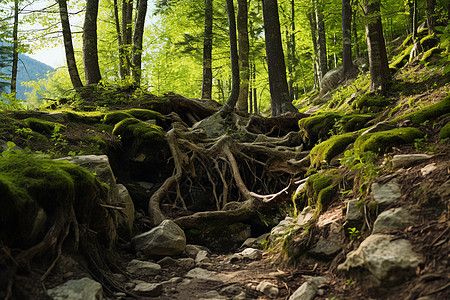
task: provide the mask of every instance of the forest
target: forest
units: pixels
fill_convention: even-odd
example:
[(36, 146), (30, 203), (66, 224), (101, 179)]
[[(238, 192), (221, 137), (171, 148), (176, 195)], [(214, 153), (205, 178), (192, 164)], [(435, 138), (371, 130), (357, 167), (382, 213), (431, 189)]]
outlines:
[[(450, 4), (445, 0), (220, 0), (70, 0), (0, 0), (0, 299), (396, 299), (450, 299), (449, 237), (450, 181), (450, 75)], [(37, 72), (27, 65), (25, 55), (63, 47), (65, 65), (23, 82), (24, 73)], [(17, 93), (19, 85), (28, 88), (24, 95)]]

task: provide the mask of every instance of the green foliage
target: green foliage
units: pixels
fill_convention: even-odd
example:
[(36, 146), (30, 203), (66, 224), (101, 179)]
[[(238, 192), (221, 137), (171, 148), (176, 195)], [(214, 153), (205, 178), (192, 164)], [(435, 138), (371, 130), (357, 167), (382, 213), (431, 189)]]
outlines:
[(358, 135), (354, 133), (347, 133), (340, 135), (335, 135), (323, 142), (314, 146), (310, 153), (311, 166), (315, 167), (319, 167), (322, 163), (329, 163), (332, 158), (344, 151), (347, 146), (355, 141)]
[(392, 101), (388, 99), (387, 100), (384, 96), (372, 93), (366, 93), (358, 99), (353, 102), (352, 106), (354, 109), (373, 108), (371, 109), (383, 108), (389, 105)]
[(361, 238), (360, 231), (355, 227), (351, 228), (348, 228), (349, 236), (350, 236), (350, 240), (356, 240)]
[(443, 99), (436, 103), (419, 110), (399, 117), (394, 120), (394, 122), (398, 122), (405, 119), (409, 119), (413, 125), (418, 125), (428, 120), (433, 120), (445, 114), (450, 113), (450, 95), (448, 95)]
[(446, 125), (442, 127), (439, 133), (439, 136), (440, 140), (445, 140), (450, 138), (450, 123), (447, 123)]
[(61, 124), (44, 120), (36, 118), (31, 117), (24, 120), (25, 124), (33, 130), (40, 133), (45, 134), (51, 134), (55, 131), (56, 127), (58, 132), (61, 130), (65, 130), (65, 126)]
[(413, 128), (405, 127), (407, 128), (398, 128), (386, 131), (365, 134), (357, 138), (354, 144), (354, 148), (363, 152), (370, 151), (376, 153), (383, 153), (390, 147), (409, 143), (413, 143), (415, 139), (424, 137), (424, 135), (419, 129)]

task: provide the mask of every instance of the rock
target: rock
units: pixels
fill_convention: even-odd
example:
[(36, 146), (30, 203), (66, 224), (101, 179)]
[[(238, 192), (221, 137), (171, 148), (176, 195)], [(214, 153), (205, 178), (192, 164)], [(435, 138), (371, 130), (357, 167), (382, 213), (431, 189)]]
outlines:
[(239, 253), (244, 257), (250, 260), (258, 260), (262, 258), (262, 253), (260, 250), (252, 248), (248, 248)]
[(208, 252), (204, 250), (200, 250), (197, 254), (195, 259), (195, 263), (198, 264), (202, 263), (206, 263), (210, 262), (210, 260)]
[(357, 206), (359, 201), (358, 199), (354, 199), (347, 202), (346, 219), (346, 221), (348, 225), (348, 227), (353, 227), (362, 222), (363, 215), (362, 215), (361, 211)]
[(279, 293), (279, 289), (274, 285), (272, 283), (263, 281), (264, 282), (261, 282), (257, 285), (256, 290), (263, 293), (266, 296), (270, 298), (276, 298)]
[(297, 220), (291, 217), (287, 216), (286, 215), (285, 219), (280, 222), (277, 226), (273, 227), (270, 233), (269, 238), (270, 242), (275, 242), (280, 239), (284, 239), (284, 237), (287, 233), (297, 229), (301, 227), (297, 225)]
[(189, 270), (195, 267), (195, 260), (191, 258), (180, 258), (179, 260), (178, 258), (178, 263), (179, 267), (183, 270)]
[(421, 169), (421, 172), (423, 176), (426, 176), (432, 172), (436, 169), (437, 169), (436, 163), (431, 163), (433, 164), (430, 164), (426, 166)]
[(240, 294), (244, 291), (243, 290), (240, 286), (236, 284), (231, 284), (233, 285), (230, 285), (221, 289), (219, 293), (222, 295), (231, 296), (235, 296)]
[(157, 262), (157, 264), (161, 266), (162, 267), (171, 267), (178, 266), (178, 261), (168, 256), (167, 256)]
[(225, 296), (221, 296), (217, 291), (209, 291), (205, 293), (203, 293), (201, 298), (198, 299), (200, 300), (207, 299), (220, 300), (224, 300), (229, 299)]
[(247, 296), (245, 292), (241, 292), (241, 293), (233, 297), (232, 300), (246, 300), (247, 298)]
[(361, 134), (361, 136), (369, 133), (373, 133), (383, 131), (391, 130), (396, 128), (395, 126), (389, 123), (385, 122), (380, 122), (378, 123), (366, 130)]
[(397, 169), (402, 168), (406, 168), (412, 165), (420, 163), (431, 158), (432, 156), (425, 154), (404, 154), (400, 155), (394, 155), (394, 156), (391, 161), (393, 169)]
[(314, 216), (314, 210), (312, 207), (308, 206), (307, 205), (297, 217), (296, 220), (297, 225), (301, 227), (302, 227), (308, 224), (308, 223)]
[(395, 202), (401, 198), (401, 190), (397, 180), (393, 179), (385, 183), (380, 183), (374, 182), (372, 185), (372, 191), (374, 199), (378, 203), (380, 207), (384, 208)]
[(148, 297), (157, 297), (161, 295), (162, 291), (162, 287), (163, 287), (161, 283), (149, 283), (143, 282), (145, 283), (140, 283), (136, 285), (132, 291), (137, 294), (141, 296)]
[(343, 69), (341, 65), (338, 67), (333, 69), (327, 72), (323, 77), (320, 84), (320, 90), (322, 94), (326, 93), (331, 90), (336, 88), (342, 78), (343, 73)]
[(303, 276), (306, 280), (306, 282), (301, 285), (290, 297), (289, 300), (310, 300), (314, 299), (314, 298), (318, 292), (320, 286), (326, 282), (327, 282), (327, 278), (322, 277)]
[(52, 289), (47, 290), (47, 293), (52, 299), (57, 300), (99, 300), (103, 299), (103, 293), (101, 284), (89, 278), (86, 277), (78, 280), (70, 280), (61, 285), (56, 287)]
[(347, 255), (346, 261), (338, 266), (338, 271), (350, 272), (354, 270), (357, 272), (363, 270), (367, 272), (369, 276), (364, 282), (370, 288), (383, 286), (386, 287), (401, 283), (408, 277), (414, 275), (418, 265), (424, 261), (424, 258), (414, 252), (409, 241), (405, 239), (396, 239), (393, 235), (373, 234), (363, 241), (357, 250), (353, 251)]
[(222, 282), (226, 280), (226, 278), (216, 272), (205, 270), (207, 269), (198, 268), (196, 268), (191, 270), (184, 276), (188, 278), (193, 278), (202, 280), (217, 281)]
[(256, 238), (249, 238), (242, 244), (240, 248), (254, 248), (262, 250), (263, 248), (263, 243), (269, 235), (269, 233), (265, 233)]
[(117, 214), (117, 223), (119, 227), (119, 232), (123, 236), (131, 238), (132, 234), (133, 225), (135, 218), (135, 211), (134, 204), (128, 191), (125, 186), (121, 184), (117, 184), (118, 196), (118, 204), (124, 208)]
[(142, 261), (134, 259), (128, 263), (127, 267), (127, 271), (134, 274), (139, 275), (147, 276), (151, 276), (159, 274), (161, 271), (161, 266), (158, 264), (146, 261)]
[(336, 241), (332, 239), (326, 239), (321, 237), (313, 249), (309, 250), (308, 253), (313, 257), (324, 260), (329, 260), (335, 257), (336, 254), (342, 250), (342, 244), (338, 241)]
[(411, 221), (411, 217), (410, 213), (406, 210), (402, 208), (395, 208), (383, 212), (378, 216), (374, 224), (372, 234), (379, 233), (384, 230), (404, 229), (405, 228), (412, 224)]
[(183, 280), (183, 278), (181, 277), (174, 277), (166, 281), (162, 282), (162, 284), (178, 284), (182, 282)]
[(145, 256), (149, 257), (157, 255), (171, 256), (180, 254), (186, 248), (186, 237), (183, 230), (171, 220), (164, 220), (161, 224), (149, 231), (133, 238), (132, 243), (136, 251), (141, 251)]
[(198, 245), (194, 245), (188, 244), (187, 246), (186, 244), (185, 250), (186, 254), (190, 257), (194, 259), (196, 258), (198, 252), (202, 250), (204, 250), (211, 254), (211, 251), (206, 247)]

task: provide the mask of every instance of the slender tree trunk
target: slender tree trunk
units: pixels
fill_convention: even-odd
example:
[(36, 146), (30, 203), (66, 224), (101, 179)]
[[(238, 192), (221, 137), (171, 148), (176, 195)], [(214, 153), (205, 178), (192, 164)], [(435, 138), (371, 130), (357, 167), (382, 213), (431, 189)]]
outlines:
[(133, 70), (132, 68), (133, 74), (133, 81), (136, 86), (140, 86), (141, 81), (142, 69), (142, 56), (143, 48), (142, 50), (145, 19), (147, 11), (147, 0), (138, 0), (138, 9), (136, 18), (133, 39), (132, 60)]
[(86, 82), (86, 84), (97, 84), (101, 81), (101, 77), (98, 60), (97, 41), (97, 24), (98, 8), (99, 0), (86, 0), (86, 6), (85, 19), (83, 29), (83, 59)]
[(326, 40), (325, 30), (324, 19), (322, 11), (322, 7), (316, 2), (319, 0), (314, 0), (314, 11), (317, 29), (317, 48), (319, 68), (318, 67), (319, 75), (319, 82), (328, 71), (327, 59)]
[(277, 0), (263, 0), (263, 15), (265, 31), (265, 38), (267, 62), (268, 66), (269, 84), (271, 96), (271, 103), (272, 117), (277, 116), (290, 111), (297, 111), (297, 109), (293, 106), (289, 96), (289, 93), (286, 76), (286, 69), (283, 50), (281, 40), (281, 36)]
[(342, 62), (344, 78), (348, 77), (353, 71), (354, 73), (355, 68), (352, 61), (351, 40), (351, 24), (352, 10), (350, 0), (342, 0), (342, 27), (343, 43)]
[(19, 0), (14, 0), (14, 13), (13, 34), (13, 42), (12, 61), (11, 82), (11, 86), (10, 91), (14, 98), (15, 100), (16, 96), (17, 79), (18, 63), (19, 44), (18, 37), (18, 28), (19, 4)]
[(254, 114), (258, 114), (257, 94), (256, 81), (256, 66), (254, 62), (253, 67), (253, 71), (254, 69), (253, 76), (253, 92), (254, 110), (253, 108)]
[(378, 91), (385, 92), (391, 79), (383, 33), (380, 12), (380, 0), (363, 0), (363, 6), (365, 18), (365, 22), (369, 59), (371, 83), (370, 88), (371, 91)]
[(202, 84), (201, 99), (212, 99), (212, 50), (213, 28), (213, 0), (205, 0), (205, 21), (204, 36), (203, 59), (203, 73)]
[(297, 60), (296, 53), (295, 24), (295, 0), (290, 1), (291, 6), (291, 10), (290, 21), (291, 24), (290, 33), (287, 38), (288, 44), (287, 42), (288, 48), (288, 61), (290, 62), (288, 66), (289, 78), (288, 84), (289, 92), (290, 97), (291, 101), (297, 98), (298, 90), (295, 82), (296, 78), (296, 67), (298, 63)]
[(317, 42), (317, 29), (315, 17), (313, 12), (309, 12), (311, 13), (308, 13), (308, 18), (310, 23), (312, 42), (313, 42), (314, 54), (313, 61), (314, 81), (314, 85), (313, 89), (317, 89), (319, 88), (319, 84), (318, 63), (318, 54), (317, 47), (318, 49)]
[(431, 36), (431, 34), (435, 34), (435, 25), (436, 21), (435, 12), (436, 0), (426, 0), (426, 12), (427, 18), (428, 32)]
[(124, 57), (124, 72), (125, 76), (130, 76), (131, 72), (131, 65), (132, 31), (132, 20), (133, 4), (133, 0), (123, 0), (122, 5), (122, 46)]
[(239, 48), (239, 57), (240, 79), (240, 87), (239, 96), (237, 104), (237, 110), (247, 113), (248, 111), (248, 104), (249, 82), (249, 47), (248, 24), (248, 19), (247, 0), (238, 0), (237, 27), (238, 32)]
[[(352, 14), (353, 20), (353, 38), (354, 42), (355, 56), (358, 57), (360, 56), (359, 45), (358, 40), (357, 21), (357, 17), (358, 9), (354, 9)], [(354, 2), (353, 6), (356, 7), (358, 6), (358, 0), (354, 0)]]
[(237, 43), (236, 24), (234, 8), (233, 0), (226, 0), (227, 13), (228, 19), (229, 29), (230, 51), (231, 64), (232, 74), (232, 87), (231, 92), (226, 102), (223, 106), (220, 111), (221, 116), (225, 118), (225, 116), (232, 112), (238, 100), (239, 94), (240, 77), (239, 72), (238, 52), (237, 47)]
[(124, 60), (124, 54), (122, 44), (122, 35), (120, 25), (119, 14), (118, 1), (114, 0), (114, 16), (116, 29), (118, 45), (119, 61), (119, 67), (120, 77), (122, 80), (125, 79)]
[(80, 89), (83, 85), (79, 75), (76, 63), (73, 46), (70, 25), (68, 15), (67, 4), (66, 0), (58, 0), (61, 22), (63, 39), (67, 65), (70, 78), (74, 89)]

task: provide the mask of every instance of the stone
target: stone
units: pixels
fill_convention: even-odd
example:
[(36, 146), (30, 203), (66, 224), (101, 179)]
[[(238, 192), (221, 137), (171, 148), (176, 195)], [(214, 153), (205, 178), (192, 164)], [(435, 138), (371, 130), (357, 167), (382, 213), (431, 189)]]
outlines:
[(183, 278), (181, 277), (174, 277), (166, 281), (162, 282), (162, 284), (178, 284), (182, 282), (183, 280)]
[(398, 155), (394, 155), (394, 156), (391, 161), (393, 169), (406, 168), (412, 166), (412, 165), (420, 163), (429, 159), (433, 157), (432, 156), (425, 154), (402, 154)]
[(103, 292), (101, 284), (89, 278), (86, 277), (81, 279), (75, 280), (70, 280), (52, 289), (47, 290), (47, 293), (52, 299), (57, 300), (99, 300), (103, 299)]
[(301, 227), (302, 227), (308, 224), (309, 221), (314, 217), (314, 213), (315, 213), (313, 208), (307, 205), (297, 217), (296, 220), (297, 225)]
[(421, 169), (421, 173), (423, 176), (427, 176), (428, 175), (436, 169), (437, 169), (436, 163), (431, 163), (433, 164), (430, 164), (426, 166)]
[(263, 249), (263, 243), (269, 235), (269, 233), (265, 233), (256, 238), (249, 238), (242, 244), (240, 248), (255, 248), (261, 250)]
[(369, 288), (380, 287), (387, 287), (399, 284), (410, 276), (414, 275), (418, 265), (424, 261), (423, 257), (413, 251), (410, 242), (405, 239), (396, 239), (394, 236), (381, 234), (372, 234), (362, 242), (358, 249), (349, 253), (344, 263), (338, 266), (338, 271), (350, 272), (354, 270), (358, 272), (363, 269), (369, 275), (364, 282)]
[(361, 221), (362, 221), (363, 216), (360, 209), (358, 207), (359, 199), (352, 199), (354, 200), (349, 200), (347, 203), (346, 216), (346, 220), (349, 224), (350, 226), (360, 222)]
[(320, 88), (321, 94), (324, 94), (331, 90), (335, 89), (338, 85), (342, 78), (343, 72), (343, 70), (342, 65), (338, 67), (333, 69), (327, 72), (323, 77), (320, 84)]
[(297, 220), (291, 217), (287, 216), (286, 215), (285, 219), (280, 222), (277, 226), (273, 227), (271, 231), (270, 232), (269, 239), (271, 242), (275, 242), (279, 239), (284, 239), (284, 237), (287, 233), (297, 229), (301, 227), (297, 225)]
[(314, 298), (318, 292), (320, 286), (325, 283), (327, 282), (327, 278), (322, 277), (303, 276), (307, 280), (290, 296), (289, 300), (310, 300), (314, 299)]
[(147, 276), (151, 276), (159, 274), (161, 271), (161, 266), (155, 263), (133, 259), (133, 260), (128, 263), (127, 267), (127, 271), (134, 274), (139, 275)]
[(270, 298), (274, 298), (278, 296), (279, 292), (279, 289), (274, 285), (272, 283), (263, 281), (264, 282), (261, 282), (257, 285), (256, 290), (263, 293), (266, 296)]
[(191, 270), (184, 276), (188, 278), (193, 278), (203, 280), (216, 281), (223, 282), (227, 279), (225, 277), (215, 272), (200, 268), (195, 268)]
[(202, 263), (206, 263), (210, 262), (210, 260), (208, 252), (204, 250), (200, 250), (197, 254), (195, 259), (195, 263), (198, 264)]
[(131, 238), (135, 216), (135, 211), (134, 204), (128, 191), (126, 187), (121, 184), (117, 184), (118, 196), (118, 204), (123, 208), (120, 212), (116, 214), (117, 218), (117, 223), (120, 229), (122, 229), (124, 236)]
[(251, 260), (258, 260), (262, 258), (262, 253), (260, 250), (252, 248), (249, 248), (245, 249), (241, 252), (240, 253), (243, 257), (248, 259)]
[(144, 282), (136, 285), (132, 291), (137, 294), (141, 296), (148, 297), (157, 297), (161, 295), (163, 285), (160, 283), (150, 283)]
[(203, 246), (187, 244), (185, 248), (185, 251), (188, 256), (194, 259), (196, 258), (198, 252), (202, 250), (203, 250), (207, 251), (210, 255), (211, 251), (207, 248)]
[(341, 243), (332, 239), (327, 238), (327, 239), (321, 237), (315, 246), (310, 250), (308, 252), (311, 256), (316, 258), (325, 260), (329, 260), (335, 257), (336, 254), (341, 251), (343, 247)]
[(245, 292), (241, 292), (241, 293), (233, 297), (232, 300), (246, 300), (247, 298), (247, 296)]
[(241, 287), (237, 284), (234, 284), (230, 285), (221, 289), (219, 293), (222, 295), (231, 296), (235, 296), (241, 294), (243, 291), (242, 287)]
[(372, 234), (379, 233), (384, 230), (388, 230), (403, 229), (411, 225), (412, 225), (410, 213), (406, 210), (402, 208), (394, 208), (383, 212), (379, 215), (374, 223)]
[(183, 270), (189, 270), (194, 268), (195, 266), (195, 260), (191, 258), (181, 258), (177, 260), (179, 268)]
[(171, 220), (164, 220), (161, 224), (149, 231), (133, 238), (132, 243), (136, 251), (141, 251), (146, 257), (157, 256), (171, 256), (180, 254), (186, 248), (186, 237), (183, 230)]
[(172, 257), (167, 256), (157, 262), (157, 264), (163, 267), (171, 267), (178, 266), (178, 262), (177, 260), (172, 258)]
[(200, 300), (207, 299), (220, 300), (224, 300), (229, 299), (225, 296), (221, 296), (217, 291), (209, 291), (207, 292), (202, 294), (202, 297), (198, 299)]
[(400, 199), (402, 194), (401, 193), (400, 185), (396, 179), (392, 179), (386, 183), (380, 183), (374, 182), (372, 185), (372, 191), (374, 199), (382, 208), (386, 207)]

